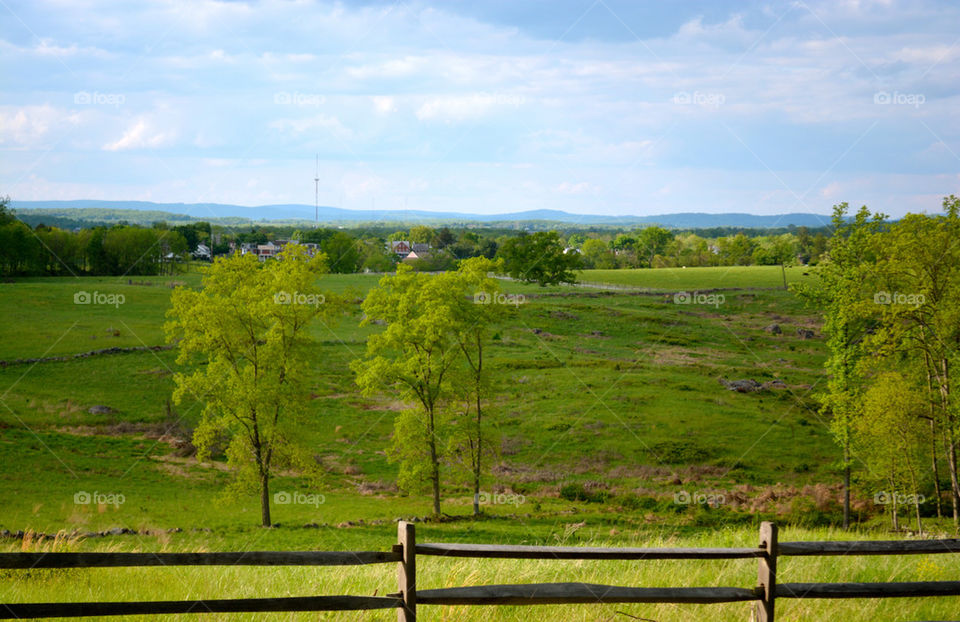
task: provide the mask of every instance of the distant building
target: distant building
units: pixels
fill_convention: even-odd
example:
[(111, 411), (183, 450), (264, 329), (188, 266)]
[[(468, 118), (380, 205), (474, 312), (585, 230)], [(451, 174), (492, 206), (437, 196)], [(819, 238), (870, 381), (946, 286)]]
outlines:
[(283, 247), (279, 245), (269, 241), (265, 244), (259, 245), (256, 246), (256, 253), (260, 261), (265, 261), (266, 259), (275, 257)]
[(196, 259), (210, 260), (212, 257), (212, 253), (210, 247), (203, 243), (199, 243), (194, 251), (193, 250), (192, 256)]
[(387, 243), (387, 250), (397, 255), (401, 260), (406, 258), (412, 251), (410, 244), (406, 241), (391, 241)]

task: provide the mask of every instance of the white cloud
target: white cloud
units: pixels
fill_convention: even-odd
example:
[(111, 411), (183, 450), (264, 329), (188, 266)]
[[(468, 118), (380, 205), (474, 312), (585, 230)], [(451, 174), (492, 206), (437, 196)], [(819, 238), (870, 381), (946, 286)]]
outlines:
[(296, 119), (282, 119), (273, 121), (269, 124), (270, 128), (289, 133), (297, 136), (317, 130), (322, 130), (341, 138), (350, 138), (354, 134), (351, 129), (343, 125), (337, 117), (323, 114), (319, 114), (314, 116)]
[(104, 144), (101, 148), (106, 151), (122, 151), (136, 149), (152, 149), (171, 144), (175, 133), (168, 131), (160, 131), (153, 127), (153, 123), (142, 117), (134, 121), (124, 132), (121, 138), (115, 141)]
[(525, 100), (522, 96), (485, 93), (474, 93), (476, 94), (437, 97), (429, 99), (420, 106), (415, 114), (420, 121), (439, 120), (448, 122), (479, 118), (487, 115), (497, 109), (505, 110), (517, 108), (523, 104)]
[(40, 141), (46, 138), (53, 130), (76, 126), (80, 123), (81, 118), (79, 113), (67, 111), (46, 104), (38, 106), (8, 107), (0, 108), (0, 144), (14, 144), (26, 147), (40, 147)]
[(389, 96), (373, 96), (371, 99), (374, 105), (375, 110), (380, 114), (386, 114), (394, 112), (397, 110), (395, 99)]

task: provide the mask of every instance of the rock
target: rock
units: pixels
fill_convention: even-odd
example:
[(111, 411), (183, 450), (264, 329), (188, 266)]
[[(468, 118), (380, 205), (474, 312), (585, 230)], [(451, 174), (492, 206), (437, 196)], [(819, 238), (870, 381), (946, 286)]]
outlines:
[(103, 414), (107, 415), (115, 413), (116, 411), (110, 407), (105, 405), (94, 405), (88, 409), (88, 414)]
[(744, 393), (755, 392), (762, 389), (762, 385), (758, 382), (751, 379), (747, 379), (730, 381), (720, 378), (719, 380), (722, 385), (729, 390)]
[(98, 532), (87, 532), (82, 535), (86, 538), (95, 538), (102, 537), (102, 534)]
[(313, 523), (308, 523), (304, 525), (303, 524), (303, 528), (319, 528), (319, 524), (312, 522)]
[(764, 328), (765, 331), (775, 335), (779, 335), (782, 334), (782, 330), (779, 324), (775, 323)]
[(780, 379), (774, 379), (774, 380), (763, 383), (760, 390), (781, 389), (788, 389), (787, 385)]
[(0, 537), (6, 538), (11, 537), (11, 533), (10, 531), (6, 529), (2, 529), (1, 531), (0, 529)]
[(812, 339), (816, 337), (815, 332), (811, 330), (803, 328), (797, 328), (797, 335), (804, 339)]
[(119, 527), (115, 527), (101, 533), (101, 535), (107, 535), (116, 536), (136, 533), (131, 530), (127, 528)]

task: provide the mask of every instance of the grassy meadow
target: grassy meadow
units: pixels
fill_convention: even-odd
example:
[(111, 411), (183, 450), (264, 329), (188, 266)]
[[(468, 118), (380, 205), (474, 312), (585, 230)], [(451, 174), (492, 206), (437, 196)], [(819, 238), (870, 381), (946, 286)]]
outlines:
[[(499, 326), (489, 355), (496, 391), (487, 413), (495, 421), (499, 455), (482, 485), (491, 500), (482, 519), (471, 519), (467, 476), (451, 466), (442, 509), (452, 520), (419, 525), (418, 540), (530, 544), (604, 544), (620, 546), (753, 546), (759, 519), (784, 522), (781, 540), (883, 537), (882, 531), (845, 535), (822, 528), (836, 518), (838, 451), (814, 403), (825, 353), (815, 316), (782, 286), (780, 267), (584, 271), (582, 281), (624, 286), (638, 291), (606, 291), (584, 287), (542, 287), (503, 281), (504, 290), (525, 296), (510, 319)], [(404, 406), (388, 396), (369, 398), (358, 395), (348, 364), (364, 352), (366, 337), (380, 328), (360, 325), (360, 305), (355, 301), (335, 325), (316, 324), (311, 426), (302, 432), (328, 473), (321, 489), (310, 488), (294, 473), (280, 473), (270, 491), (313, 496), (310, 503), (273, 504), (274, 529), (260, 529), (256, 497), (226, 498), (221, 494), (228, 477), (223, 462), (199, 464), (183, 447), (200, 415), (196, 402), (168, 407), (176, 364), (173, 350), (143, 351), (39, 362), (16, 360), (72, 355), (94, 350), (164, 345), (163, 324), (173, 286), (199, 286), (199, 273), (168, 277), (22, 279), (0, 285), (0, 499), (0, 529), (75, 534), (59, 542), (0, 538), (0, 550), (106, 550), (179, 551), (316, 549), (388, 549), (396, 537), (395, 519), (427, 515), (430, 507), (427, 494), (397, 492), (396, 469), (386, 454), (396, 411)], [(390, 565), (348, 569), (146, 569), (3, 572), (0, 601), (119, 600), (394, 592), (395, 569)], [(754, 585), (756, 562), (528, 562), (431, 559), (420, 563), (420, 589), (469, 584), (574, 580), (625, 585)], [(945, 557), (783, 559), (780, 581), (903, 580), (956, 577), (957, 563)], [(782, 602), (778, 620), (836, 619), (850, 620), (943, 618), (960, 609), (959, 599)], [(627, 620), (620, 612), (655, 620), (747, 619), (748, 604), (731, 605), (498, 608), (498, 619)], [(322, 285), (358, 301), (379, 278), (375, 275), (328, 275)], [(485, 608), (440, 607), (427, 610), (430, 620), (464, 620), (490, 617)], [(756, 394), (731, 393), (719, 380), (747, 379), (781, 384)], [(77, 292), (123, 295), (123, 304), (73, 304)], [(320, 619), (395, 619), (393, 611), (321, 615)], [(858, 498), (855, 518), (878, 525), (876, 508)], [(721, 297), (676, 299), (674, 292), (718, 289)], [(84, 536), (118, 526), (140, 533), (105, 537)], [(789, 282), (805, 279), (802, 269), (788, 269)], [(276, 615), (275, 619), (317, 619), (317, 615)], [(796, 329), (814, 330), (814, 338), (803, 338)], [(763, 330), (777, 322), (783, 334)], [(213, 619), (255, 619), (234, 614)], [(84, 493), (95, 502), (77, 503)]]

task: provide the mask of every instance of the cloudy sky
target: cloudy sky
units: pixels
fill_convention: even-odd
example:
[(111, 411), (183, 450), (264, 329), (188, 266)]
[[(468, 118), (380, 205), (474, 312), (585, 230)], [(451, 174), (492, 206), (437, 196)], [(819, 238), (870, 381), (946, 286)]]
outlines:
[(960, 191), (960, 4), (917, 0), (837, 0), (798, 2), (647, 2), (608, 0), (321, 2), (0, 0), (0, 192), (16, 200), (97, 199), (260, 204), (313, 203), (315, 154), (320, 154), (320, 204), (357, 209), (421, 209), (489, 213), (553, 207), (579, 213), (644, 215), (674, 212), (828, 213), (834, 203), (864, 204), (897, 217), (909, 211), (938, 212), (942, 196)]

